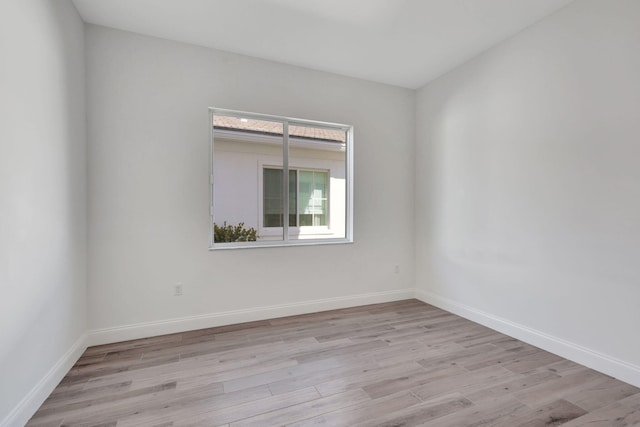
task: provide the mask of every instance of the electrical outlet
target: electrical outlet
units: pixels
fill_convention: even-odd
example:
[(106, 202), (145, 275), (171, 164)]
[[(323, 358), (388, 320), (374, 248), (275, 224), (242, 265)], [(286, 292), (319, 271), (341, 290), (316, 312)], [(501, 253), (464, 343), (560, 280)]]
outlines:
[(394, 272), (395, 274), (399, 274), (400, 272), (400, 267), (399, 265), (395, 265), (394, 268)]
[(174, 296), (182, 296), (183, 294), (183, 284), (179, 282), (175, 285), (174, 292)]

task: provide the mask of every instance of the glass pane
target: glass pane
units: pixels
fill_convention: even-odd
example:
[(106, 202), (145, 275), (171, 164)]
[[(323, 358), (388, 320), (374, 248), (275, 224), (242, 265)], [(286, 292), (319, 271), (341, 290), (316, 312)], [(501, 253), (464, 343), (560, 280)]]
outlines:
[(283, 203), (282, 196), (282, 169), (273, 169), (263, 168), (263, 197), (264, 203), (263, 207), (264, 219), (264, 227), (283, 227), (282, 221)]
[(214, 190), (214, 244), (242, 241), (283, 240), (283, 187), (282, 176), (283, 154), (283, 134), (284, 126), (280, 122), (214, 113), (213, 122)]
[(326, 197), (327, 179), (327, 172), (314, 172), (314, 197), (324, 198)]
[(320, 171), (300, 171), (300, 183), (299, 208), (301, 216), (300, 223), (301, 226), (327, 226), (327, 200), (326, 193), (328, 177), (328, 173)]
[[(264, 186), (263, 190), (264, 214), (264, 227), (283, 227), (282, 219), (283, 203), (281, 196), (282, 191), (282, 169), (263, 168), (263, 182)], [(289, 170), (289, 226), (296, 227), (296, 202), (297, 198), (296, 175), (296, 170)]]
[(326, 220), (327, 216), (326, 214), (327, 210), (327, 203), (326, 199), (321, 201), (320, 200), (319, 212), (318, 214), (314, 216), (314, 225), (317, 226), (326, 226), (327, 224)]
[(289, 125), (289, 149), (291, 166), (298, 169), (298, 187), (297, 200), (299, 227), (290, 230), (289, 239), (346, 238), (346, 153), (347, 135), (346, 131), (318, 126)]
[(289, 170), (289, 227), (296, 227), (297, 225), (296, 217), (297, 211), (297, 170)]
[(310, 205), (312, 200), (313, 182), (313, 172), (305, 171), (300, 170), (299, 173), (299, 188), (298, 201), (298, 208), (301, 215), (305, 214), (310, 214)]

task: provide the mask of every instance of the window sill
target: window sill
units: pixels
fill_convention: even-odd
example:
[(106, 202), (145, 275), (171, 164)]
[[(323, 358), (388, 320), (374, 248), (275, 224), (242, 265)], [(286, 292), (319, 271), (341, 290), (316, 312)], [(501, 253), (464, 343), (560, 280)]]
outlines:
[(240, 249), (251, 249), (273, 247), (283, 247), (306, 246), (334, 245), (347, 244), (352, 244), (354, 240), (344, 238), (342, 239), (317, 239), (299, 240), (286, 242), (280, 241), (241, 242), (221, 243), (215, 244), (207, 249), (210, 251)]

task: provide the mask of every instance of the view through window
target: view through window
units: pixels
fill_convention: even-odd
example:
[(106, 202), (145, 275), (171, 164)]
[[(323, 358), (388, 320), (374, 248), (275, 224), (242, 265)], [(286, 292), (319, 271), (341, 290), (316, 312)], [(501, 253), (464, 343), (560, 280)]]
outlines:
[(211, 248), (263, 246), (290, 244), (338, 243), (351, 241), (351, 225), (352, 187), (351, 176), (353, 131), (351, 126), (211, 108), (212, 151), (211, 202), (212, 231)]

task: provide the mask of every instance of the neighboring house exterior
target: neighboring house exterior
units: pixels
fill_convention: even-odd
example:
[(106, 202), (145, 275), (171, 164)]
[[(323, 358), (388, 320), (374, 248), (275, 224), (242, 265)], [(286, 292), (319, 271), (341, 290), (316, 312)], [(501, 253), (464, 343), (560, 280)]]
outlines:
[[(282, 157), (283, 147), (282, 124), (224, 116), (214, 116), (214, 189), (215, 221), (219, 226), (225, 221), (229, 224), (236, 225), (241, 222), (257, 230), (258, 240), (283, 240)], [(346, 218), (346, 133), (338, 130), (312, 127), (289, 126), (289, 239), (345, 238)]]

